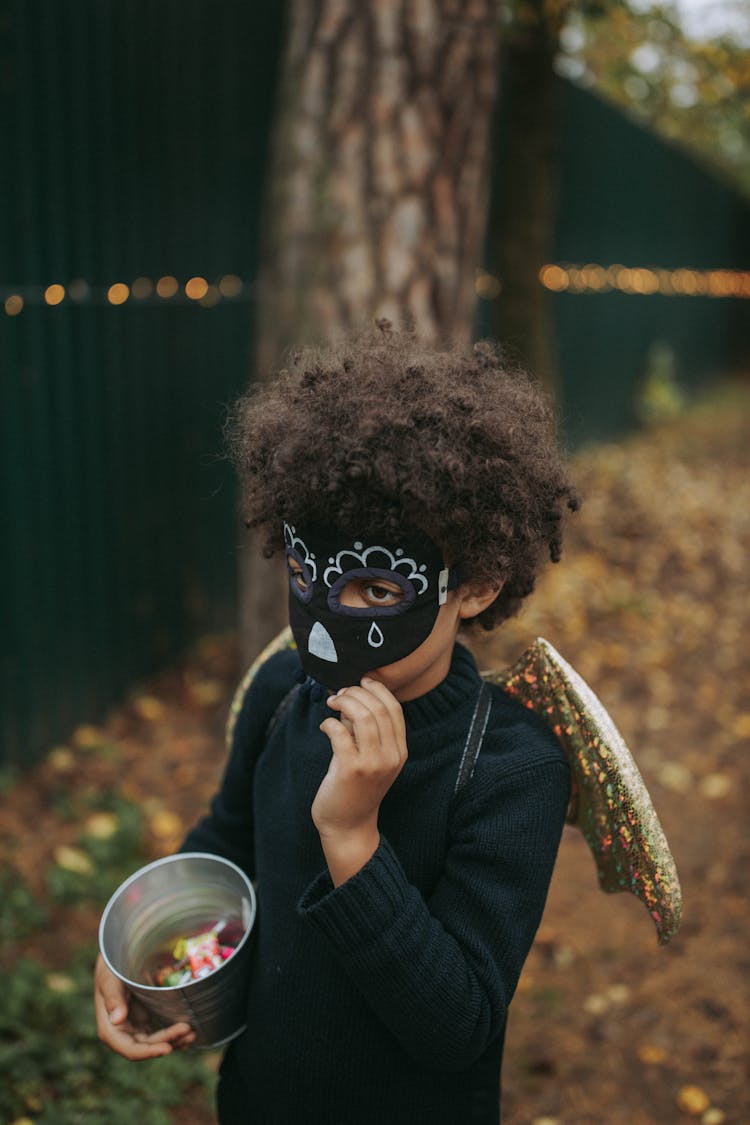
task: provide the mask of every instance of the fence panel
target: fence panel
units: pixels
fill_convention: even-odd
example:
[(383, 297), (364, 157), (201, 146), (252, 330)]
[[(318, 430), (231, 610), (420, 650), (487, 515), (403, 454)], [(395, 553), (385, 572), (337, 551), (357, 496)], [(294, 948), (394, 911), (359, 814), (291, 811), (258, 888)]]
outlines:
[[(16, 300), (0, 318), (2, 378), (0, 426), (3, 616), (0, 663), (0, 763), (26, 763), (36, 758), (75, 723), (96, 717), (130, 682), (171, 659), (198, 633), (232, 626), (236, 599), (234, 494), (231, 473), (221, 458), (224, 409), (248, 378), (263, 169), (280, 29), (278, 5), (135, 0), (123, 5), (92, 0), (61, 6), (41, 0), (0, 2), (0, 47), (4, 84), (0, 107), (4, 152), (0, 242), (2, 285)], [(202, 301), (186, 297), (185, 283), (196, 276), (212, 284)], [(64, 298), (55, 306), (50, 285), (64, 286)], [(110, 286), (129, 286), (125, 302)]]

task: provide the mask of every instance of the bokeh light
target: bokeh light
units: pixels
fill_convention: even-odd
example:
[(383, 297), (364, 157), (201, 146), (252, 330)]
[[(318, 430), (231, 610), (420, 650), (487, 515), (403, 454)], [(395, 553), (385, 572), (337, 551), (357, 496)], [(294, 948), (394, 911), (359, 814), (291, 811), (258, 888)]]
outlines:
[(179, 286), (176, 278), (171, 275), (165, 275), (156, 282), (156, 291), (159, 297), (166, 299), (173, 297), (178, 292)]
[(65, 288), (60, 284), (55, 283), (50, 285), (45, 289), (44, 296), (45, 303), (51, 306), (59, 305), (65, 299)]

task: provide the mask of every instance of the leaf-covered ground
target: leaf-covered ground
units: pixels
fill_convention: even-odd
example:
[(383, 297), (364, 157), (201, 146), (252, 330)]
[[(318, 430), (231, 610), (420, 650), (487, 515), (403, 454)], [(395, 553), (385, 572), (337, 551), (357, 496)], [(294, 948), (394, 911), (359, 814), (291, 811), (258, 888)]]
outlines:
[[(696, 1120), (705, 1125), (743, 1125), (750, 1120), (750, 1095), (744, 1071), (748, 1038), (748, 811), (750, 728), (750, 391), (739, 386), (668, 426), (621, 443), (585, 451), (574, 460), (585, 507), (571, 520), (563, 563), (547, 569), (522, 616), (473, 646), (483, 667), (508, 665), (537, 634), (547, 637), (592, 685), (614, 717), (645, 777), (677, 862), (684, 894), (683, 927), (670, 945), (660, 949), (646, 909), (630, 895), (605, 896), (598, 890), (593, 862), (581, 835), (567, 828), (542, 925), (511, 1011), (504, 1075), (506, 1125), (647, 1125)], [(8, 785), (0, 814), (0, 856), (14, 874), (1, 889), (0, 970), (18, 974), (20, 1009), (40, 989), (46, 999), (35, 1015), (36, 1053), (59, 1051), (63, 999), (70, 996), (90, 1060), (72, 1085), (22, 1053), (29, 1080), (2, 1109), (8, 1120), (58, 1123), (100, 1120), (58, 1109), (101, 1081), (114, 1082), (122, 1104), (141, 1120), (150, 1080), (142, 1067), (142, 1086), (118, 1074), (97, 1076), (84, 962), (92, 956), (101, 906), (121, 875), (175, 847), (212, 792), (223, 766), (223, 720), (238, 670), (231, 640), (207, 637), (181, 667), (138, 689), (101, 727), (82, 726), (36, 770)], [(214, 1056), (184, 1058), (152, 1119), (168, 1113), (175, 1125), (205, 1125), (213, 1119), (204, 1094)], [(6, 1066), (12, 1033), (0, 1025), (1, 1066)], [(201, 1084), (191, 1089), (190, 1072), (201, 1075)]]

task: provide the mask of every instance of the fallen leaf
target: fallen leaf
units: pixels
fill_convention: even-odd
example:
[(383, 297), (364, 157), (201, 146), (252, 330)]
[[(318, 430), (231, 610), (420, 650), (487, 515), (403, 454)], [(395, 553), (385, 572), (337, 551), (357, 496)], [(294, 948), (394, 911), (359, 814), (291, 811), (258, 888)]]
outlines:
[(168, 810), (162, 810), (155, 813), (149, 821), (149, 827), (152, 833), (160, 839), (172, 839), (181, 836), (184, 830), (181, 818), (176, 814)]
[(48, 973), (45, 979), (45, 983), (50, 991), (61, 994), (68, 994), (75, 990), (75, 982), (73, 978), (66, 974), (58, 972)]
[(201, 707), (209, 707), (221, 702), (224, 698), (225, 693), (223, 686), (219, 681), (207, 679), (190, 682), (189, 686), (190, 694), (194, 701)]
[(732, 787), (732, 781), (730, 777), (724, 774), (716, 773), (712, 773), (703, 778), (700, 784), (700, 790), (702, 795), (709, 799), (720, 799), (726, 796), (730, 791)]
[(163, 703), (155, 697), (146, 695), (142, 695), (135, 698), (132, 705), (137, 715), (142, 719), (149, 722), (155, 722), (161, 720), (164, 716), (166, 710)]
[(607, 1011), (610, 1005), (609, 1000), (605, 996), (598, 994), (592, 994), (584, 1000), (583, 1007), (588, 1014), (595, 1015), (600, 1015)]
[(619, 1005), (627, 1003), (630, 997), (631, 992), (628, 986), (624, 984), (616, 984), (609, 987), (606, 993), (606, 997), (611, 1003)]
[(93, 874), (93, 866), (90, 859), (82, 849), (67, 845), (59, 845), (54, 852), (54, 858), (57, 865), (66, 870), (76, 874), (87, 876)]
[(554, 950), (554, 963), (556, 968), (564, 970), (570, 968), (575, 961), (576, 957), (575, 951), (569, 946), (560, 946)]
[(731, 727), (733, 732), (739, 739), (750, 738), (750, 712), (739, 714)]
[(659, 1065), (665, 1061), (667, 1057), (667, 1052), (661, 1047), (655, 1044), (646, 1043), (640, 1046), (637, 1052), (639, 1060), (648, 1065)]
[(109, 839), (114, 835), (118, 827), (118, 820), (115, 814), (110, 812), (101, 812), (93, 814), (87, 818), (84, 827), (84, 831), (86, 835), (99, 839)]
[(94, 749), (107, 743), (107, 737), (105, 733), (102, 729), (92, 725), (80, 725), (75, 730), (72, 737), (72, 740), (76, 746), (82, 749)]
[(693, 785), (693, 777), (690, 771), (683, 764), (676, 762), (667, 762), (658, 770), (658, 776), (661, 783), (668, 789), (674, 792), (682, 794), (687, 793)]
[(67, 773), (72, 771), (75, 765), (75, 757), (71, 750), (66, 746), (58, 746), (51, 751), (47, 759), (50, 765), (56, 772), (63, 773)]
[(677, 1103), (680, 1109), (692, 1116), (697, 1116), (703, 1114), (710, 1106), (710, 1099), (704, 1090), (700, 1087), (696, 1085), (686, 1085), (679, 1090), (677, 1096)]

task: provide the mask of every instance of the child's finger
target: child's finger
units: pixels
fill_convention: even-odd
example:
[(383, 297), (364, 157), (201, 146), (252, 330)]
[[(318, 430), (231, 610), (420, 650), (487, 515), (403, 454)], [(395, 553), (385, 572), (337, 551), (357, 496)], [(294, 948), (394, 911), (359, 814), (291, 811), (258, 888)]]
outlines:
[(137, 1032), (133, 1037), (136, 1042), (144, 1045), (148, 1044), (155, 1045), (166, 1043), (175, 1045), (183, 1039), (194, 1034), (192, 1029), (188, 1023), (182, 1021), (151, 1033)]
[(177, 1050), (183, 1050), (188, 1048), (194, 1044), (196, 1037), (196, 1033), (191, 1029), (188, 1033), (174, 1040), (172, 1043), (173, 1048)]
[(348, 688), (345, 693), (329, 701), (329, 706), (338, 707), (342, 715), (350, 719), (354, 725), (354, 734), (359, 750), (364, 753), (385, 753), (389, 758), (394, 754), (402, 761), (406, 755), (405, 734), (396, 714), (392, 712), (391, 700), (400, 713), (400, 706), (384, 686), (382, 695), (369, 689), (369, 685)]
[(330, 717), (321, 723), (319, 729), (329, 738), (334, 754), (341, 756), (358, 753), (357, 746), (350, 724), (336, 718)]
[(354, 740), (360, 753), (368, 754), (378, 752), (384, 744), (392, 739), (392, 729), (389, 722), (385, 722), (386, 712), (379, 702), (360, 687), (348, 687), (346, 691), (328, 700), (329, 707), (339, 711), (342, 717), (350, 721), (354, 729)]
[(138, 1061), (162, 1056), (172, 1052), (172, 1047), (169, 1042), (162, 1040), (155, 1042), (137, 1042), (131, 1023), (126, 1019), (116, 1024), (112, 1022), (101, 992), (97, 991), (95, 997), (96, 1022), (99, 1039), (115, 1052), (132, 1061)]
[(385, 707), (388, 712), (395, 734), (406, 742), (406, 732), (405, 723), (402, 706), (392, 693), (382, 682), (365, 676), (362, 681), (362, 687), (376, 696)]
[(121, 1032), (110, 1039), (102, 1040), (115, 1051), (131, 1061), (143, 1061), (165, 1056), (172, 1053), (173, 1047), (168, 1041), (162, 1040), (158, 1042), (141, 1042), (134, 1036)]

